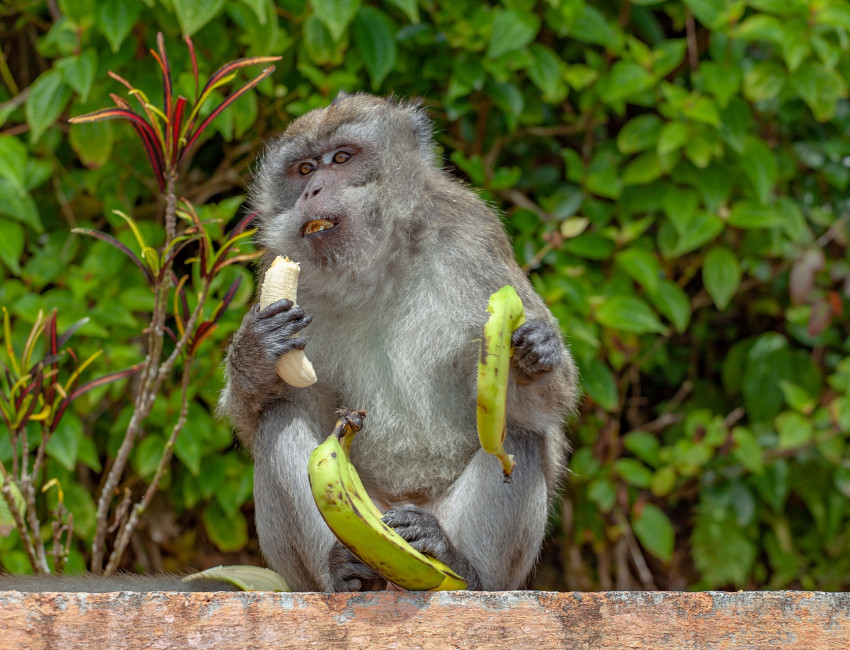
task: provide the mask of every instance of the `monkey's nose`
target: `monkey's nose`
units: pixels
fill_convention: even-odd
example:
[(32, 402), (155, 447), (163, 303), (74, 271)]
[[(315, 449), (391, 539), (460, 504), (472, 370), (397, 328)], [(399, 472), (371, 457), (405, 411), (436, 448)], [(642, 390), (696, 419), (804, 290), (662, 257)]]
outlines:
[(305, 200), (313, 198), (322, 190), (321, 186), (314, 188), (310, 188), (306, 191), (304, 196)]

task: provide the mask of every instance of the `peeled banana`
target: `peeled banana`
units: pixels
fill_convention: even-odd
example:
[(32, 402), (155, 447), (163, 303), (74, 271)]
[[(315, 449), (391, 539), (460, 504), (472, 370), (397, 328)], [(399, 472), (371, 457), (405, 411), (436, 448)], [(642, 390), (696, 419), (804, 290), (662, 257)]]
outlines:
[(355, 433), (361, 429), (365, 411), (341, 409), (337, 411), (339, 419), (331, 435), (312, 452), (307, 465), (312, 493), (319, 510), (327, 524), (343, 545), (380, 575), (395, 584), (408, 590), (461, 590), (467, 587), (466, 582), (446, 565), (415, 550), (394, 530), (381, 520), (382, 515), (368, 495), (349, 457), (351, 442)]
[[(277, 256), (270, 267), (266, 272), (264, 280), (260, 290), (260, 308), (264, 309), (271, 304), (283, 299), (288, 299), (295, 303), (297, 296), (297, 283), (301, 265), (282, 256)], [(317, 382), (317, 378), (311, 362), (307, 359), (303, 350), (293, 350), (279, 357), (276, 366), (277, 375), (288, 384), (297, 387), (307, 387)]]
[(479, 354), (477, 389), (477, 426), (480, 444), (484, 450), (498, 457), (501, 462), (505, 480), (509, 482), (515, 463), (513, 456), (506, 453), (503, 446), (506, 433), (506, 399), (510, 365), (512, 332), (526, 321), (523, 304), (513, 286), (506, 285), (491, 295), (487, 307), (490, 316), (485, 324)]

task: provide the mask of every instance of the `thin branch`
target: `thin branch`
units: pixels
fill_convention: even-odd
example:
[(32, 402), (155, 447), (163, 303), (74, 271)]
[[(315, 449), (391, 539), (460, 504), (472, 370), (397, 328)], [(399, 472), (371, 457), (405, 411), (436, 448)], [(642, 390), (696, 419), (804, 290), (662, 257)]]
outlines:
[(188, 408), (188, 393), (191, 365), (191, 358), (187, 358), (184, 364), (181, 382), (181, 410), (177, 421), (166, 444), (154, 476), (141, 500), (135, 505), (129, 518), (120, 531), (103, 575), (110, 575), (114, 573), (140, 519), (151, 503), (166, 468), (170, 463), (177, 437), (184, 426), (187, 418)]

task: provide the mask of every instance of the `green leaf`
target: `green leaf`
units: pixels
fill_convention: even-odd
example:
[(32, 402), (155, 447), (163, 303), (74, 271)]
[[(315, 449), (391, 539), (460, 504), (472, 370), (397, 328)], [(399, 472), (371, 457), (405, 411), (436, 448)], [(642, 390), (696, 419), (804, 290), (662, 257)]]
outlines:
[(799, 67), (791, 77), (790, 83), (793, 90), (805, 101), (818, 121), (825, 122), (834, 116), (838, 101), (847, 95), (847, 85), (843, 78), (835, 71), (815, 62), (806, 62)]
[(616, 105), (652, 87), (654, 83), (652, 76), (648, 71), (636, 63), (629, 61), (620, 60), (613, 64), (608, 75), (601, 80), (598, 85), (600, 98), (607, 104)]
[(652, 479), (650, 486), (650, 490), (653, 495), (657, 497), (661, 497), (670, 493), (675, 487), (677, 478), (677, 474), (674, 467), (667, 465), (657, 470)]
[(650, 298), (656, 309), (672, 323), (677, 332), (682, 333), (686, 331), (691, 315), (690, 301), (686, 293), (674, 282), (665, 279), (660, 281), (656, 292), (650, 294)]
[(70, 144), (83, 164), (88, 167), (101, 167), (110, 160), (114, 141), (113, 123), (109, 121), (103, 121), (71, 125), (69, 135)]
[(727, 0), (684, 0), (684, 3), (701, 23), (706, 27), (711, 30), (718, 28), (727, 23), (732, 16), (731, 15), (738, 5), (741, 9), (737, 12), (738, 17), (743, 9), (743, 3), (731, 2)]
[(344, 59), (345, 50), (341, 44), (335, 42), (326, 26), (320, 20), (315, 14), (307, 18), (303, 26), (303, 41), (305, 50), (312, 61), (318, 65), (340, 65)]
[(772, 206), (764, 205), (751, 201), (742, 201), (735, 204), (732, 208), (728, 221), (729, 225), (739, 228), (748, 229), (770, 228), (783, 225), (783, 220), (781, 214)]
[(202, 455), (202, 442), (199, 438), (194, 428), (187, 428), (185, 427), (176, 438), (174, 448), (174, 454), (191, 473), (194, 477), (200, 475)]
[(40, 233), (44, 231), (35, 201), (29, 192), (12, 184), (4, 179), (0, 179), (0, 214), (6, 215), (17, 221), (26, 225), (34, 231)]
[(609, 367), (601, 360), (596, 357), (592, 357), (588, 359), (577, 359), (581, 370), (580, 377), (584, 392), (596, 402), (603, 409), (610, 412), (617, 408), (619, 401), (615, 377)]
[(657, 153), (653, 151), (649, 151), (641, 154), (626, 165), (622, 175), (622, 182), (626, 185), (644, 185), (658, 179), (662, 174), (661, 162)]
[(801, 447), (809, 443), (813, 439), (814, 432), (811, 419), (798, 412), (789, 411), (781, 414), (776, 418), (776, 427), (779, 435), (778, 448), (783, 449), (787, 449)]
[(684, 230), (680, 235), (674, 249), (674, 256), (680, 256), (697, 249), (716, 238), (724, 230), (724, 223), (720, 218), (705, 212), (700, 212), (691, 219)]
[(563, 65), (561, 59), (549, 48), (535, 42), (529, 49), (532, 56), (527, 72), (530, 79), (543, 93), (543, 101), (553, 103), (561, 102), (566, 96), (567, 89), (563, 79)]
[(190, 574), (183, 578), (183, 582), (191, 582), (197, 580), (214, 580), (233, 585), (244, 591), (287, 592), (291, 591), (283, 578), (275, 572), (266, 568), (248, 565), (232, 565), (230, 566), (218, 566), (199, 572)]
[(493, 22), (491, 36), (487, 51), (487, 58), (496, 59), (510, 52), (525, 49), (533, 40), (540, 28), (540, 20), (533, 14), (529, 12), (522, 12), (509, 9), (496, 13)]
[(648, 488), (652, 481), (653, 474), (651, 470), (637, 460), (629, 458), (621, 458), (614, 462), (615, 471), (622, 477), (625, 482), (635, 487), (642, 488)]
[[(26, 500), (15, 482), (9, 479), (8, 485), (12, 495), (12, 499), (17, 508), (18, 512), (25, 518), (26, 508)], [(15, 527), (15, 521), (11, 511), (4, 497), (0, 496), (0, 527)]]
[(659, 116), (652, 114), (644, 114), (631, 119), (619, 132), (617, 138), (617, 144), (621, 153), (628, 154), (645, 151), (656, 147), (662, 128), (662, 122)]
[(64, 79), (80, 97), (81, 101), (86, 102), (92, 86), (97, 66), (97, 55), (95, 49), (87, 49), (81, 55), (63, 58), (57, 61), (55, 65), (56, 69), (60, 70)]
[(247, 523), (241, 512), (237, 511), (229, 517), (216, 502), (212, 502), (204, 511), (202, 516), (208, 535), (215, 545), (222, 551), (237, 551), (243, 548), (248, 542)]
[(635, 507), (632, 516), (632, 527), (637, 538), (645, 549), (651, 554), (664, 562), (669, 562), (672, 557), (675, 540), (674, 529), (667, 515), (655, 505), (647, 503), (640, 507)]
[(744, 75), (743, 85), (744, 95), (748, 100), (756, 102), (761, 101), (767, 101), (775, 98), (779, 95), (786, 83), (787, 75), (782, 66), (773, 61), (755, 63)]
[(715, 102), (709, 97), (702, 96), (700, 97), (690, 98), (683, 107), (683, 114), (690, 119), (713, 126), (720, 126), (721, 122), (719, 111)]
[[(142, 9), (142, 2), (127, 2), (123, 0), (98, 0), (95, 22), (99, 30), (106, 38), (110, 45), (113, 52), (118, 52), (122, 43), (129, 34), (139, 17)], [(180, 4), (180, 0), (174, 2), (176, 8)]]
[(714, 96), (721, 108), (725, 108), (732, 97), (740, 91), (743, 75), (741, 68), (736, 65), (723, 65), (710, 61), (703, 61), (699, 67), (699, 73), (706, 90)]
[(735, 427), (732, 432), (732, 439), (735, 445), (732, 451), (735, 458), (741, 465), (754, 474), (761, 474), (764, 468), (763, 450), (756, 439), (754, 435), (750, 430), (743, 427)]
[(17, 222), (6, 219), (0, 218), (0, 261), (15, 275), (20, 275), (21, 271), (19, 263), (21, 257), (24, 249), (24, 231), (21, 225)]
[(703, 265), (702, 274), (705, 287), (718, 309), (724, 310), (734, 296), (740, 284), (742, 273), (737, 258), (731, 250), (724, 246), (719, 246), (710, 250), (706, 256)]
[(175, 12), (182, 31), (184, 35), (191, 36), (201, 29), (215, 17), (220, 11), (224, 5), (224, 0), (172, 0)]
[(47, 444), (45, 450), (48, 456), (57, 461), (69, 471), (74, 471), (77, 461), (79, 448), (81, 440), (84, 436), (81, 421), (73, 417), (63, 417)]
[(353, 38), (359, 52), (363, 58), (365, 66), (370, 75), (373, 90), (377, 90), (380, 85), (395, 65), (396, 57), (396, 46), (393, 32), (385, 15), (381, 11), (369, 6), (360, 8), (352, 24), (351, 28)]
[(746, 135), (745, 140), (745, 150), (740, 159), (740, 164), (755, 188), (757, 197), (761, 203), (767, 203), (773, 192), (778, 172), (776, 163), (773, 153), (761, 139), (752, 135)]
[(602, 479), (596, 479), (589, 484), (587, 492), (587, 496), (590, 501), (597, 505), (601, 513), (610, 512), (616, 502), (616, 488), (610, 481)]
[(774, 419), (781, 411), (784, 401), (784, 396), (779, 384), (784, 380), (794, 382), (812, 394), (820, 394), (822, 381), (820, 372), (807, 350), (792, 350), (786, 339), (780, 333), (770, 332), (758, 337), (748, 352), (743, 376), (742, 387), (745, 407), (750, 421), (755, 422)]
[(150, 434), (143, 439), (134, 447), (133, 462), (133, 466), (136, 472), (144, 478), (151, 478), (163, 456), (165, 445), (165, 440), (161, 435), (155, 434)]
[(583, 10), (568, 31), (569, 37), (583, 42), (605, 46), (613, 50), (618, 50), (622, 44), (622, 38), (611, 26), (603, 14), (590, 4), (584, 4)]
[(764, 14), (757, 14), (747, 18), (739, 24), (733, 32), (735, 37), (750, 41), (764, 41), (781, 44), (785, 38), (785, 31), (783, 27), (783, 23), (776, 17)]
[(663, 325), (648, 304), (639, 298), (619, 296), (615, 296), (606, 300), (596, 311), (596, 319), (600, 324), (613, 329), (641, 334), (646, 333), (658, 333), (663, 334), (667, 332), (667, 328)]
[(419, 16), (417, 0), (389, 0), (389, 3), (394, 5), (403, 11), (408, 17), (413, 24), (418, 24), (420, 20)]
[(16, 137), (8, 135), (0, 135), (0, 178), (4, 178), (14, 185), (18, 190), (26, 191), (26, 179), (25, 172), (28, 155), (26, 145)]
[(646, 463), (652, 466), (656, 465), (659, 461), (660, 442), (656, 436), (648, 432), (637, 430), (629, 433), (623, 437), (623, 444), (625, 448), (637, 456)]
[(662, 271), (659, 263), (655, 255), (643, 249), (635, 248), (630, 248), (618, 254), (615, 261), (641, 286), (649, 293), (655, 293), (658, 289), (659, 281)]
[(669, 122), (663, 126), (660, 132), (657, 145), (657, 153), (660, 155), (665, 155), (679, 149), (686, 144), (689, 138), (689, 129), (686, 123), (680, 122)]
[(31, 86), (25, 109), (25, 115), (30, 128), (30, 141), (35, 143), (48, 128), (56, 121), (63, 111), (72, 93), (71, 87), (66, 84), (60, 71), (55, 69), (51, 69), (40, 75)]
[(809, 394), (806, 390), (794, 383), (789, 381), (781, 380), (779, 384), (784, 396), (786, 404), (797, 411), (809, 416), (817, 404), (817, 399)]
[(311, 0), (315, 15), (322, 21), (329, 30), (332, 36), (335, 41), (340, 41), (346, 29), (358, 12), (361, 3), (360, 0)]

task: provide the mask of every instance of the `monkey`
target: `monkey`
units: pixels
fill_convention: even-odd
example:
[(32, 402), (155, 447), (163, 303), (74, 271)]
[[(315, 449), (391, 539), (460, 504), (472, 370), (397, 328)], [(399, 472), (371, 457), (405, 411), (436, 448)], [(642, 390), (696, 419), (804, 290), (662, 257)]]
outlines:
[[(549, 507), (563, 478), (568, 447), (564, 421), (578, 400), (577, 371), (557, 322), (516, 261), (498, 214), (462, 181), (453, 177), (438, 160), (433, 126), (420, 102), (341, 92), (329, 105), (299, 116), (265, 146), (248, 191), (250, 208), (257, 213), (257, 241), (264, 251), (257, 270), (260, 281), (276, 255), (285, 255), (301, 264), (297, 305), (283, 299), (261, 310), (257, 304), (248, 310), (225, 355), (225, 382), (217, 410), (231, 422), (241, 443), (251, 452), (255, 465), (254, 493), (256, 526), (263, 557), (295, 591), (352, 591), (388, 588), (387, 582), (348, 551), (335, 539), (313, 502), (306, 471), (309, 454), (331, 432), (337, 406), (363, 409), (369, 414), (352, 444), (351, 458), (367, 490), (389, 524), (416, 549), (445, 563), (465, 579), (470, 590), (511, 590), (526, 586), (544, 539)], [(508, 392), (506, 449), (517, 460), (511, 483), (504, 483), (499, 461), (479, 447), (476, 426), (476, 368), (489, 295), (507, 283), (516, 287), (529, 319), (512, 333), (513, 356)], [(282, 353), (303, 348), (315, 367), (319, 382), (308, 388), (292, 388), (278, 378), (273, 367)]]
[(62, 574), (24, 575), (0, 574), (0, 591), (104, 593), (124, 591), (139, 592), (161, 591), (166, 592), (193, 592), (238, 591), (237, 587), (225, 581), (212, 578), (194, 578), (190, 581), (184, 581), (183, 576), (175, 574), (162, 574), (142, 575), (123, 572), (109, 576), (88, 574), (78, 575)]

